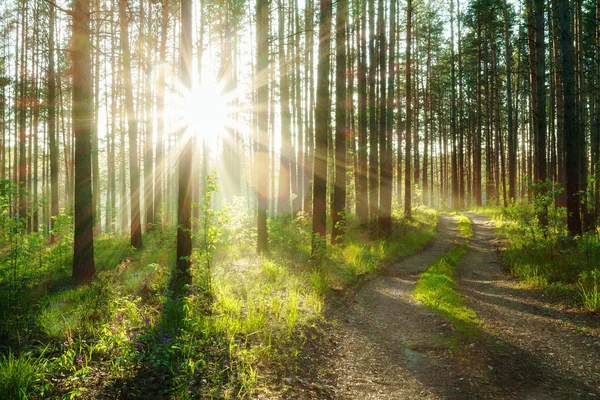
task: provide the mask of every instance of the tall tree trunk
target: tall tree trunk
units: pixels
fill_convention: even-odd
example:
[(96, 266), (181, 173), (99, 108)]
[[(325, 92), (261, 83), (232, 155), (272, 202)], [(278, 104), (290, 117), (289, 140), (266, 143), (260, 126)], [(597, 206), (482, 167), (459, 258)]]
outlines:
[(51, 233), (50, 242), (54, 243), (56, 239), (53, 228), (54, 228), (55, 219), (58, 215), (59, 210), (58, 187), (58, 150), (56, 128), (56, 91), (55, 68), (55, 9), (53, 5), (49, 5), (49, 41), (48, 45), (49, 49), (48, 72), (48, 91), (47, 95), (48, 97), (47, 106), (48, 104), (47, 116), (49, 145), (50, 161), (51, 223)]
[[(535, 50), (536, 62), (536, 90), (537, 98), (535, 104), (535, 111), (537, 123), (537, 130), (535, 133), (535, 168), (536, 182), (544, 182), (547, 176), (546, 153), (546, 100), (545, 77), (545, 48), (544, 37), (545, 33), (544, 28), (544, 0), (535, 0), (535, 32), (536, 46)], [(541, 225), (545, 227), (548, 223), (547, 207), (542, 207), (538, 216)]]
[(27, 62), (25, 53), (26, 41), (26, 34), (27, 30), (26, 23), (27, 7), (26, 0), (22, 0), (23, 6), (21, 9), (21, 53), (19, 58), (20, 62), (19, 96), (18, 117), (18, 137), (19, 151), (18, 164), (19, 218), (24, 229), (27, 224), (27, 183), (26, 128), (27, 98), (26, 87), (26, 68)]
[(262, 253), (267, 251), (268, 238), (267, 225), (268, 196), (269, 156), (268, 112), (269, 92), (268, 80), (269, 70), (268, 44), (269, 30), (269, 0), (257, 0), (256, 5), (256, 25), (257, 47), (256, 51), (257, 63), (257, 76), (263, 76), (268, 79), (261, 79), (257, 84), (256, 91), (258, 122), (258, 142), (257, 151), (255, 157), (257, 168), (257, 193), (258, 197), (257, 201), (258, 205), (257, 222), (257, 252)]
[(516, 201), (516, 165), (517, 161), (516, 152), (516, 133), (514, 129), (513, 120), (512, 79), (512, 49), (510, 39), (510, 34), (509, 7), (508, 0), (505, 0), (503, 11), (504, 23), (504, 37), (505, 47), (506, 69), (506, 85), (507, 107), (507, 114), (508, 122), (507, 126), (508, 132), (508, 159), (509, 181), (509, 189), (508, 198), (512, 201)]
[(381, 45), (381, 80), (382, 94), (381, 101), (382, 109), (380, 133), (381, 153), (381, 179), (379, 225), (379, 230), (383, 237), (389, 238), (392, 233), (392, 189), (393, 177), (392, 154), (393, 118), (395, 65), (396, 37), (396, 0), (391, 0), (390, 3), (389, 19), (390, 23), (389, 36), (389, 49), (387, 93), (386, 98), (385, 83), (386, 72), (385, 67), (385, 29), (384, 16), (381, 15), (380, 25)]
[(369, 215), (368, 200), (368, 163), (367, 159), (368, 155), (368, 139), (367, 126), (368, 122), (367, 115), (367, 66), (366, 62), (367, 58), (367, 47), (366, 43), (367, 39), (366, 16), (366, 0), (360, 0), (359, 15), (360, 13), (360, 28), (356, 29), (359, 33), (358, 72), (358, 158), (357, 185), (357, 212), (360, 223), (364, 225), (368, 223)]
[(121, 42), (125, 92), (125, 103), (127, 114), (129, 141), (130, 192), (131, 212), (131, 224), (130, 229), (131, 241), (131, 246), (135, 248), (142, 248), (142, 236), (140, 218), (139, 166), (138, 161), (137, 147), (138, 125), (134, 110), (133, 95), (133, 87), (131, 73), (131, 60), (129, 42), (127, 7), (127, 0), (119, 0), (119, 13)]
[[(180, 133), (180, 140), (181, 152), (178, 165), (178, 190), (177, 213), (178, 217), (177, 240), (177, 270), (182, 283), (191, 283), (190, 264), (190, 258), (192, 250), (191, 225), (191, 172), (193, 157), (192, 137), (186, 134), (185, 127)], [(191, 0), (181, 0), (181, 26), (180, 79), (186, 90), (191, 91), (193, 86), (192, 81), (192, 7)]]
[[(95, 36), (94, 63), (94, 123), (92, 127), (92, 184), (94, 231), (96, 234), (100, 233), (101, 223), (100, 190), (99, 161), (98, 134), (100, 123), (99, 119), (100, 101), (100, 44), (101, 28), (99, 14), (97, 14), (94, 25), (96, 32)], [(99, 0), (94, 0), (94, 12), (99, 13), (100, 11)]]
[(332, 218), (333, 224), (331, 240), (332, 244), (342, 243), (344, 238), (346, 219), (346, 158), (347, 146), (346, 139), (348, 130), (347, 123), (347, 115), (348, 101), (346, 83), (347, 85), (346, 46), (346, 28), (348, 12), (347, 0), (337, 0), (336, 23), (336, 102), (335, 125), (336, 129), (335, 138), (335, 176), (334, 199), (332, 210)]
[(412, 118), (411, 99), (412, 93), (411, 70), (412, 17), (412, 0), (407, 0), (407, 18), (406, 71), (406, 119), (405, 142), (405, 192), (404, 215), (406, 219), (410, 219), (412, 215), (411, 210), (411, 198), (412, 194), (411, 189), (411, 139), (412, 133), (411, 128)]
[[(580, 136), (579, 127), (576, 122), (575, 113), (575, 80), (573, 68), (574, 51), (573, 50), (573, 35), (571, 25), (571, 12), (568, 0), (558, 0), (559, 6), (560, 39), (561, 47), (561, 56), (563, 79), (564, 107), (565, 153), (566, 171), (579, 171), (579, 158)], [(580, 212), (579, 183), (579, 174), (575, 173), (568, 173), (566, 177), (567, 207), (567, 223), (569, 232), (572, 236), (581, 235), (582, 231), (582, 226)]]
[(284, 40), (285, 36), (284, 28), (285, 24), (285, 16), (282, 1), (278, 0), (279, 17), (278, 20), (278, 40), (279, 62), (280, 94), (281, 135), (280, 166), (278, 196), (278, 213), (291, 216), (291, 198), (290, 194), (291, 188), (291, 164), (290, 160), (292, 152), (291, 133), (290, 94), (290, 90), (287, 63)]
[(369, 0), (369, 8), (368, 13), (370, 34), (369, 41), (369, 58), (370, 62), (368, 80), (369, 92), (368, 96), (369, 122), (369, 146), (370, 144), (369, 159), (369, 216), (370, 220), (374, 220), (378, 214), (379, 205), (378, 192), (378, 172), (379, 168), (378, 163), (378, 155), (379, 151), (378, 146), (377, 119), (376, 96), (376, 81), (377, 61), (375, 45), (375, 5), (374, 0)]
[(152, 111), (153, 107), (152, 76), (153, 65), (152, 54), (152, 18), (153, 14), (152, 9), (152, 1), (148, 0), (148, 5), (146, 42), (147, 46), (146, 61), (146, 70), (145, 77), (146, 81), (145, 90), (145, 127), (144, 150), (144, 194), (145, 216), (145, 228), (148, 232), (154, 223), (153, 185), (153, 116)]
[(473, 196), (475, 200), (475, 205), (480, 207), (482, 204), (482, 189), (481, 180), (482, 176), (481, 165), (481, 146), (483, 117), (482, 102), (482, 75), (481, 71), (482, 63), (482, 42), (481, 31), (482, 29), (480, 20), (479, 9), (477, 12), (477, 65), (477, 131), (473, 143)]
[(72, 24), (73, 36), (71, 54), (72, 58), (73, 78), (72, 96), (73, 106), (73, 129), (75, 136), (75, 174), (74, 247), (72, 273), (73, 279), (79, 283), (92, 280), (95, 274), (93, 236), (92, 172), (91, 170), (92, 130), (93, 111), (92, 107), (93, 97), (93, 89), (91, 77), (92, 72), (89, 42), (90, 38), (90, 0), (75, 0), (73, 4), (73, 20)]
[(156, 216), (158, 214), (159, 221), (158, 224), (162, 228), (165, 210), (163, 204), (163, 181), (166, 168), (163, 158), (164, 138), (165, 129), (164, 128), (165, 106), (165, 71), (169, 8), (169, 0), (162, 0), (161, 21), (161, 32), (159, 57), (161, 66), (158, 71), (157, 94), (157, 126), (155, 170), (154, 176), (155, 180), (154, 189), (154, 211)]
[(452, 146), (452, 154), (451, 158), (452, 170), (452, 208), (456, 210), (459, 206), (459, 193), (458, 170), (457, 138), (457, 130), (456, 121), (457, 117), (456, 104), (456, 79), (455, 62), (454, 39), (454, 1), (450, 0), (451, 34), (451, 111), (451, 124)]
[(313, 231), (312, 252), (314, 256), (322, 245), (326, 235), (326, 214), (327, 164), (328, 115), (330, 107), (329, 79), (330, 67), (330, 45), (332, 10), (331, 0), (320, 0), (319, 40), (319, 51), (317, 71), (317, 94), (315, 116), (315, 145), (313, 207)]

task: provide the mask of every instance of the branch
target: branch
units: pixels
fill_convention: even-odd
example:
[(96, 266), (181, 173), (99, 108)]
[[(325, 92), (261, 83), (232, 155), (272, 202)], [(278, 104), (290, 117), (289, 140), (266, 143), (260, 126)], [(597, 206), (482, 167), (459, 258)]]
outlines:
[(68, 10), (65, 9), (55, 3), (51, 0), (45, 0), (46, 2), (55, 8), (71, 16), (73, 16), (74, 15), (72, 11)]

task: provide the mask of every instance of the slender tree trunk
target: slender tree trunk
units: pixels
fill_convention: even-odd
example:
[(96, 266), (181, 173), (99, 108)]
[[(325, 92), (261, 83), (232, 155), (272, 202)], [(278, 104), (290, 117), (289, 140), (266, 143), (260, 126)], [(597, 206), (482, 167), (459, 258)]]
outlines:
[(50, 159), (51, 219), (50, 232), (51, 230), (50, 242), (54, 243), (56, 239), (54, 232), (54, 223), (59, 211), (58, 186), (58, 152), (56, 128), (56, 91), (55, 68), (55, 7), (49, 4), (49, 39), (48, 82), (48, 94), (48, 103), (47, 117)]
[(378, 180), (378, 155), (379, 151), (378, 146), (377, 121), (376, 96), (376, 77), (377, 63), (375, 45), (375, 5), (374, 0), (369, 0), (369, 8), (368, 13), (370, 34), (369, 41), (369, 57), (370, 63), (368, 79), (369, 93), (368, 103), (369, 115), (369, 142), (370, 146), (369, 157), (369, 215), (370, 220), (374, 220), (378, 214), (379, 205), (378, 192), (379, 183)]
[(290, 162), (292, 150), (291, 137), (291, 117), (289, 100), (290, 98), (290, 90), (287, 63), (284, 41), (285, 35), (284, 29), (285, 23), (285, 16), (282, 1), (278, 0), (278, 7), (279, 11), (278, 26), (279, 71), (280, 85), (280, 99), (281, 133), (280, 168), (279, 176), (278, 201), (278, 213), (291, 216), (291, 198), (290, 194), (291, 188), (291, 162)]
[(451, 124), (452, 146), (452, 153), (451, 157), (452, 169), (452, 208), (456, 210), (459, 206), (459, 193), (458, 170), (457, 138), (456, 115), (456, 78), (455, 63), (454, 40), (454, 1), (450, 0), (451, 28), (451, 96)]
[[(177, 270), (182, 283), (191, 283), (190, 264), (190, 258), (192, 249), (191, 228), (191, 172), (193, 157), (192, 137), (185, 134), (185, 128), (180, 133), (180, 140), (181, 152), (178, 165), (178, 190), (177, 213), (178, 217), (177, 240)], [(181, 27), (180, 80), (188, 91), (192, 91), (192, 7), (191, 0), (181, 0)]]
[(367, 47), (366, 43), (367, 39), (366, 16), (366, 0), (360, 0), (360, 5), (359, 9), (360, 17), (360, 28), (356, 30), (359, 32), (358, 75), (358, 141), (358, 161), (357, 184), (357, 212), (360, 223), (363, 225), (367, 224), (369, 219), (368, 194), (368, 139), (367, 126), (368, 122), (367, 115), (367, 66), (366, 62), (367, 58)]
[(392, 191), (393, 175), (392, 156), (393, 118), (395, 65), (396, 37), (396, 0), (391, 0), (390, 3), (389, 19), (390, 23), (389, 36), (389, 55), (387, 77), (388, 77), (387, 98), (385, 88), (385, 79), (386, 75), (385, 64), (385, 30), (384, 15), (381, 16), (380, 30), (381, 40), (381, 73), (382, 101), (381, 129), (380, 139), (382, 152), (381, 153), (382, 160), (381, 167), (381, 186), (379, 222), (379, 230), (383, 237), (389, 238), (392, 234)]
[[(537, 98), (535, 104), (535, 111), (537, 123), (537, 130), (535, 134), (536, 141), (535, 146), (535, 167), (536, 182), (544, 182), (547, 176), (546, 153), (546, 102), (545, 73), (545, 47), (544, 38), (545, 34), (544, 27), (544, 0), (535, 0), (535, 31), (536, 47), (535, 51), (536, 61), (536, 90)], [(545, 227), (548, 223), (547, 208), (542, 207), (538, 216), (541, 225)]]
[(335, 140), (335, 176), (334, 199), (332, 210), (332, 218), (333, 224), (331, 240), (332, 244), (342, 243), (344, 238), (346, 219), (346, 159), (347, 145), (346, 141), (348, 129), (347, 124), (347, 110), (348, 106), (347, 87), (346, 44), (346, 27), (348, 15), (348, 9), (347, 0), (337, 0), (336, 23), (336, 102), (335, 125), (336, 129)]
[(509, 181), (509, 189), (508, 198), (512, 201), (516, 201), (516, 165), (517, 161), (516, 152), (516, 133), (514, 129), (513, 120), (512, 80), (512, 49), (510, 39), (510, 24), (508, 12), (509, 10), (508, 0), (505, 0), (503, 11), (504, 23), (504, 37), (505, 47), (506, 69), (506, 85), (507, 107), (507, 114), (508, 122), (507, 126), (508, 132), (508, 159)]
[(148, 0), (147, 37), (146, 42), (147, 46), (147, 54), (145, 80), (146, 78), (145, 93), (145, 127), (144, 150), (144, 194), (145, 216), (145, 230), (149, 231), (154, 223), (153, 184), (153, 116), (152, 112), (153, 106), (152, 77), (153, 64), (152, 55), (153, 54), (152, 47), (152, 1)]
[(412, 133), (411, 128), (412, 118), (411, 99), (412, 93), (411, 70), (412, 17), (412, 0), (407, 0), (407, 29), (406, 62), (406, 119), (405, 142), (405, 192), (404, 215), (406, 219), (410, 219), (412, 215), (411, 210), (411, 198), (412, 194), (411, 189), (411, 139)]
[(166, 171), (163, 152), (164, 144), (164, 135), (165, 131), (164, 127), (165, 107), (165, 66), (168, 28), (169, 0), (162, 0), (160, 49), (159, 54), (161, 68), (158, 71), (157, 94), (157, 128), (155, 170), (154, 177), (155, 181), (154, 188), (154, 211), (159, 219), (158, 223), (161, 229), (163, 222), (165, 210), (163, 204), (163, 182), (165, 170)]
[[(257, 81), (256, 93), (258, 122), (258, 145), (255, 157), (257, 168), (257, 193), (258, 197), (257, 201), (258, 205), (257, 224), (257, 252), (262, 253), (267, 251), (268, 238), (267, 225), (268, 195), (269, 157), (268, 112), (269, 92), (268, 79)], [(257, 75), (268, 77), (269, 73), (268, 60), (269, 4), (269, 0), (257, 0), (256, 5), (257, 67)]]
[(127, 114), (129, 141), (130, 192), (131, 210), (131, 225), (130, 229), (131, 241), (131, 246), (137, 248), (142, 248), (142, 241), (140, 217), (140, 200), (139, 169), (137, 149), (138, 125), (134, 110), (133, 95), (133, 87), (131, 73), (131, 62), (129, 45), (128, 18), (126, 10), (128, 0), (119, 0), (119, 10), (120, 30), (123, 68), (125, 84), (125, 102)]
[(475, 199), (475, 205), (480, 207), (482, 204), (482, 188), (481, 179), (482, 175), (481, 164), (481, 146), (483, 117), (482, 102), (482, 75), (481, 71), (482, 67), (482, 44), (481, 29), (482, 31), (479, 12), (477, 16), (478, 21), (477, 26), (477, 51), (478, 55), (477, 68), (477, 131), (473, 145), (473, 164), (474, 168), (473, 173), (473, 195)]
[(71, 53), (72, 58), (73, 78), (72, 96), (73, 106), (73, 129), (75, 136), (75, 175), (74, 246), (72, 276), (76, 282), (82, 283), (93, 279), (95, 273), (94, 256), (94, 249), (92, 189), (91, 153), (92, 149), (93, 91), (91, 76), (92, 70), (89, 44), (90, 36), (90, 0), (75, 0), (73, 4), (73, 37)]
[(327, 164), (327, 135), (330, 105), (329, 81), (330, 63), (330, 45), (332, 10), (331, 0), (320, 0), (319, 51), (317, 71), (317, 100), (315, 114), (315, 147), (313, 205), (313, 230), (312, 252), (314, 256), (322, 244), (326, 235), (326, 214)]
[[(573, 50), (573, 35), (571, 25), (571, 12), (568, 0), (558, 0), (559, 6), (559, 12), (561, 52), (561, 57), (563, 76), (564, 110), (565, 148), (566, 171), (579, 171), (579, 156), (580, 136), (579, 127), (576, 123), (575, 112), (575, 80), (573, 68), (574, 51)], [(574, 236), (582, 234), (582, 227), (580, 213), (579, 182), (579, 174), (575, 173), (569, 173), (566, 177), (567, 207), (567, 223), (570, 235)]]

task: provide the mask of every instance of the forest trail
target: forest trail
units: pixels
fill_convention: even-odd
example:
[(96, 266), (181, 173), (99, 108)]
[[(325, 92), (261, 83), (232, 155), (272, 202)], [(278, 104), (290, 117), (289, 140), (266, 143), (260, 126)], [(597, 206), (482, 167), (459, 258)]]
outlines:
[[(308, 357), (313, 365), (303, 367), (307, 377), (298, 379), (284, 398), (385, 399), (551, 399), (600, 398), (600, 335), (596, 316), (578, 313), (547, 304), (538, 291), (523, 288), (511, 277), (498, 249), (502, 243), (494, 232), (493, 224), (483, 215), (467, 214), (473, 223), (474, 236), (469, 239), (460, 237), (453, 215), (439, 214), (438, 238), (420, 253), (390, 265), (381, 276), (367, 282), (354, 293), (342, 299), (330, 309), (328, 317), (330, 323), (320, 344), (316, 345), (309, 340), (306, 351), (318, 353)], [(474, 325), (468, 334), (459, 332), (447, 321), (416, 300), (412, 293), (420, 276), (438, 257), (460, 242), (468, 242), (469, 250), (459, 262), (455, 274), (458, 289), (467, 305), (476, 312), (482, 324)]]

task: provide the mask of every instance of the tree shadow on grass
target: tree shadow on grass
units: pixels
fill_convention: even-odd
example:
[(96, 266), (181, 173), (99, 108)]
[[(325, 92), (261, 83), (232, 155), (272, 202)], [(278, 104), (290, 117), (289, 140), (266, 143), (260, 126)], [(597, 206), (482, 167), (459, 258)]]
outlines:
[(107, 398), (115, 398), (115, 392), (118, 399), (160, 399), (183, 398), (221, 398), (219, 387), (230, 388), (230, 374), (222, 372), (232, 369), (224, 338), (203, 328), (203, 321), (209, 317), (209, 309), (204, 303), (190, 300), (198, 295), (198, 287), (188, 284), (189, 280), (183, 279), (177, 275), (177, 270), (173, 268), (159, 318), (155, 323), (151, 337), (139, 351), (143, 353), (134, 374), (126, 379), (116, 382)]

